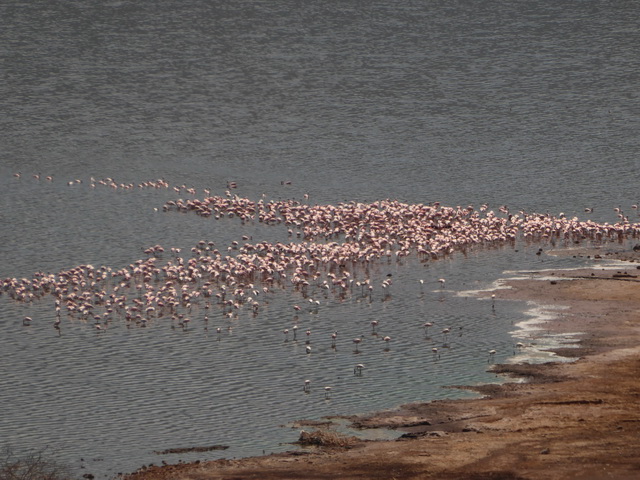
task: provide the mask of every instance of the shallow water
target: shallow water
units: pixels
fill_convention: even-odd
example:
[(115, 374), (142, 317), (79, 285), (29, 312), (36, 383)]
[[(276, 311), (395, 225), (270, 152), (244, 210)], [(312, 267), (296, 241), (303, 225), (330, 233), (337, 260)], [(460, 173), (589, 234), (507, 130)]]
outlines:
[[(321, 204), (394, 198), (409, 202), (499, 206), (614, 222), (618, 205), (635, 222), (638, 178), (637, 51), (640, 46), (633, 4), (598, 5), (575, 1), (418, 3), (346, 2), (334, 5), (241, 1), (227, 7), (199, 1), (111, 2), (102, 5), (78, 0), (62, 3), (16, 1), (0, 6), (0, 50), (5, 76), (0, 85), (4, 106), (0, 119), (0, 277), (30, 277), (35, 271), (56, 272), (83, 264), (121, 268), (144, 256), (143, 249), (156, 244), (188, 250), (203, 239), (225, 248), (246, 234), (256, 240), (289, 242), (285, 228), (162, 211), (162, 204), (179, 196), (172, 190), (90, 188), (90, 177), (137, 183), (158, 178), (223, 195), (229, 181), (237, 182), (236, 194), (253, 199), (303, 198)], [(519, 323), (527, 319), (526, 304), (499, 302), (494, 312), (489, 301), (458, 295), (462, 291), (486, 289), (506, 272), (575, 267), (593, 260), (534, 255), (541, 246), (522, 243), (498, 248), (480, 248), (426, 265), (411, 256), (401, 264), (380, 261), (371, 274), (374, 286), (393, 274), (390, 300), (377, 288), (371, 301), (355, 292), (342, 302), (311, 292), (321, 303), (318, 313), (300, 312), (298, 339), (286, 342), (282, 330), (293, 326), (294, 306), (303, 300), (290, 290), (270, 294), (269, 305), (255, 318), (246, 310), (231, 322), (218, 310), (204, 327), (204, 312), (196, 310), (188, 330), (172, 329), (170, 319), (157, 319), (145, 328), (127, 329), (124, 321), (115, 318), (106, 333), (96, 334), (93, 325), (65, 318), (61, 337), (51, 326), (55, 318), (51, 297), (27, 306), (0, 298), (0, 440), (18, 449), (49, 446), (76, 469), (107, 479), (145, 464), (204, 458), (237, 457), (291, 448), (298, 431), (282, 426), (295, 419), (370, 411), (407, 402), (465, 395), (442, 386), (500, 380), (487, 371), (487, 350), (496, 349), (495, 363), (512, 360)], [(225, 444), (231, 448), (206, 454), (154, 455), (156, 449)], [(379, 320), (378, 333), (393, 337), (388, 347), (370, 331), (373, 319)], [(443, 327), (452, 327), (449, 348), (441, 348)], [(305, 329), (311, 328), (311, 355), (304, 353)], [(355, 363), (367, 365), (362, 378), (352, 375)], [(351, 339), (358, 335), (365, 337), (356, 355)], [(427, 337), (422, 326), (426, 320), (437, 324)], [(330, 333), (340, 332), (336, 350), (331, 349)], [(310, 394), (301, 391), (305, 378), (313, 380)], [(35, 320), (29, 328), (21, 325), (26, 314)], [(54, 175), (53, 183), (31, 176)], [(325, 385), (332, 385), (331, 399), (325, 399)]]
[[(0, 356), (3, 384), (12, 387), (1, 390), (0, 399), (6, 406), (2, 424), (14, 447), (38, 445), (53, 447), (62, 459), (107, 476), (134, 469), (141, 464), (202, 458), (238, 457), (293, 448), (286, 444), (297, 439), (297, 430), (282, 426), (294, 419), (358, 413), (395, 406), (410, 401), (457, 397), (465, 394), (442, 386), (501, 381), (487, 370), (490, 363), (508, 361), (515, 354), (513, 324), (524, 315), (524, 305), (507, 301), (493, 307), (490, 301), (458, 293), (489, 288), (500, 272), (518, 267), (529, 270), (542, 267), (576, 265), (576, 259), (537, 256), (538, 245), (518, 245), (496, 249), (484, 249), (426, 264), (411, 256), (402, 263), (381, 261), (370, 272), (375, 293), (363, 296), (357, 287), (343, 300), (327, 294), (319, 287), (311, 287), (308, 296), (321, 302), (316, 311), (294, 290), (276, 290), (267, 294), (267, 303), (256, 317), (246, 307), (230, 320), (217, 306), (207, 313), (201, 304), (194, 307), (191, 324), (184, 330), (168, 317), (154, 319), (144, 328), (133, 328), (117, 315), (104, 332), (97, 333), (92, 322), (65, 317), (59, 332), (52, 328), (55, 314), (51, 297), (28, 305), (4, 301), (0, 329), (5, 345)], [(229, 445), (230, 449), (208, 453), (155, 455), (153, 451), (215, 444)], [(183, 221), (179, 214), (148, 212), (146, 218)], [(232, 226), (233, 220), (212, 220), (191, 216), (194, 223)], [(386, 295), (378, 285), (391, 275), (393, 283)], [(297, 337), (283, 335), (283, 329), (298, 325)], [(353, 376), (355, 363), (365, 364), (363, 376)], [(20, 324), (25, 314), (35, 319), (30, 327)], [(304, 379), (312, 380), (311, 392), (302, 392)], [(351, 339), (358, 336), (364, 339), (356, 351)], [(233, 228), (226, 228), (213, 238), (222, 239)], [(334, 349), (329, 334), (340, 332)], [(441, 288), (437, 278), (447, 277), (446, 288)], [(435, 323), (428, 331), (422, 327), (426, 320)], [(440, 331), (447, 326), (452, 333), (445, 338)], [(487, 356), (490, 348), (498, 351), (494, 359)], [(312, 348), (311, 354), (304, 353), (307, 340)], [(370, 323), (373, 319), (379, 322), (374, 333)], [(304, 305), (299, 313), (292, 308), (293, 304)], [(381, 339), (386, 335), (392, 336), (388, 345)], [(327, 399), (324, 386), (333, 387)]]

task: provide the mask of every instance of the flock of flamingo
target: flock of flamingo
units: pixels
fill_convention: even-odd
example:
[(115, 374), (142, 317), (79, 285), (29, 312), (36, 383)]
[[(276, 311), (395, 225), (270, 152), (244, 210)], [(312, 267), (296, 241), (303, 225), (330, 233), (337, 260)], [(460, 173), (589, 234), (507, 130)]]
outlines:
[[(208, 218), (234, 218), (243, 223), (254, 222), (286, 228), (289, 242), (253, 241), (248, 235), (223, 246), (204, 240), (199, 241), (185, 257), (179, 248), (169, 248), (170, 256), (160, 244), (143, 248), (145, 257), (119, 268), (85, 264), (55, 273), (36, 272), (29, 278), (4, 278), (0, 280), (0, 292), (14, 301), (27, 304), (49, 296), (54, 299), (56, 318), (52, 326), (59, 331), (63, 328), (63, 318), (93, 321), (97, 332), (104, 333), (115, 318), (123, 318), (128, 327), (145, 327), (151, 322), (169, 319), (173, 328), (188, 329), (193, 313), (198, 311), (206, 325), (215, 308), (226, 317), (235, 318), (244, 309), (257, 317), (268, 296), (281, 289), (293, 289), (308, 306), (294, 305), (295, 313), (303, 309), (317, 313), (320, 302), (312, 297), (333, 295), (343, 299), (351, 294), (370, 299), (378, 286), (384, 295), (391, 285), (391, 277), (376, 287), (370, 275), (370, 266), (379, 261), (399, 261), (412, 254), (426, 262), (479, 246), (508, 244), (519, 237), (533, 241), (547, 240), (570, 243), (587, 239), (598, 241), (617, 241), (640, 234), (640, 224), (631, 222), (618, 206), (615, 210), (619, 220), (612, 224), (535, 213), (511, 212), (507, 206), (500, 206), (495, 213), (486, 206), (446, 207), (437, 202), (430, 204), (410, 204), (388, 199), (369, 203), (350, 202), (333, 205), (312, 205), (307, 194), (303, 200), (251, 200), (232, 193), (238, 184), (228, 181), (225, 195), (212, 195), (210, 190), (202, 190), (203, 198), (198, 198), (198, 191), (185, 185), (173, 186), (163, 179), (124, 184), (109, 178), (98, 180), (92, 177), (87, 183), (79, 179), (66, 182), (69, 187), (110, 188), (114, 190), (131, 190), (148, 188), (172, 190), (182, 198), (168, 201), (157, 211), (191, 213)], [(31, 175), (35, 181), (55, 182), (53, 176)], [(357, 365), (353, 373), (361, 376), (364, 365)], [(39, 323), (26, 316), (23, 325)], [(444, 286), (445, 279), (433, 279), (434, 283)], [(13, 176), (20, 182), (23, 176), (17, 173)], [(353, 340), (357, 351), (360, 338)], [(331, 336), (334, 346), (337, 332)], [(426, 322), (425, 331), (433, 324)]]

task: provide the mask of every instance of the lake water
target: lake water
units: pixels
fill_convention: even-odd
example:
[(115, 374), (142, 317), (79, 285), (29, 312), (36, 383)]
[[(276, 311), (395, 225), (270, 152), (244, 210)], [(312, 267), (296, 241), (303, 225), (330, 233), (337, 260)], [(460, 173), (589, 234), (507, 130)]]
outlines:
[[(55, 272), (87, 264), (119, 269), (146, 257), (142, 250), (158, 243), (166, 249), (159, 264), (172, 260), (169, 248), (181, 248), (186, 259), (199, 240), (213, 241), (221, 250), (246, 236), (256, 241), (300, 241), (287, 235), (287, 227), (161, 211), (166, 201), (189, 197), (181, 185), (224, 196), (230, 182), (237, 182), (231, 194), (252, 199), (297, 199), (313, 205), (397, 199), (409, 203), (500, 207), (616, 223), (616, 206), (636, 222), (640, 120), (638, 100), (638, 14), (633, 2), (536, 1), (384, 2), (141, 1), (71, 2), (11, 1), (0, 6), (0, 54), (4, 71), (0, 87), (0, 277), (31, 278), (34, 272)], [(592, 260), (535, 254), (552, 246), (520, 242), (502, 247), (482, 247), (425, 264), (412, 255), (401, 262), (381, 260), (370, 269), (372, 285), (393, 277), (388, 299), (376, 288), (370, 299), (356, 290), (342, 300), (313, 288), (309, 295), (321, 303), (317, 310), (291, 308), (307, 300), (291, 288), (271, 292), (257, 317), (246, 308), (230, 320), (215, 306), (205, 324), (203, 304), (195, 305), (186, 331), (164, 318), (135, 329), (115, 315), (106, 332), (96, 333), (93, 323), (62, 315), (62, 330), (56, 331), (53, 296), (25, 305), (0, 296), (0, 444), (19, 450), (48, 447), (80, 475), (88, 472), (105, 479), (152, 462), (240, 457), (290, 449), (299, 432), (286, 426), (292, 420), (355, 413), (465, 394), (442, 386), (499, 381), (488, 369), (487, 350), (496, 349), (495, 363), (514, 360), (514, 325), (528, 318), (526, 304), (483, 301), (460, 292), (490, 288), (500, 277), (543, 268), (571, 268)], [(91, 187), (91, 178), (136, 184), (163, 177), (172, 187), (167, 189)], [(230, 449), (208, 453), (156, 455), (154, 450), (224, 444)], [(453, 329), (445, 349), (440, 332), (445, 326)], [(305, 353), (306, 329), (311, 329), (312, 354)], [(282, 335), (295, 324), (300, 326), (296, 339)], [(366, 366), (362, 376), (352, 375), (356, 362)], [(356, 354), (351, 338), (364, 337)], [(302, 392), (304, 379), (312, 380), (310, 393)], [(436, 323), (427, 335), (422, 327), (425, 321)], [(339, 331), (335, 350), (329, 334)], [(379, 321), (375, 336), (370, 322)]]

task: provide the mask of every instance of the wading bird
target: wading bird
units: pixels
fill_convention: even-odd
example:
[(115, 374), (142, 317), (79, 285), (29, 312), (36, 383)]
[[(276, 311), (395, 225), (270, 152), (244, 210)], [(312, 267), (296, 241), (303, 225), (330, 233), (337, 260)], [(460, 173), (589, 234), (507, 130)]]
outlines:
[(488, 351), (489, 355), (488, 362), (492, 362), (496, 353), (496, 351), (497, 350), (493, 349)]

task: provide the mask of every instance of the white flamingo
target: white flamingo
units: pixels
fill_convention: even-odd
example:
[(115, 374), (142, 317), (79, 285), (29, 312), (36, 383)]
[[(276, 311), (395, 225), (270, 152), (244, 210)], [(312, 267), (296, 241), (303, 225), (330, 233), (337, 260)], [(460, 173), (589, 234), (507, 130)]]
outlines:
[(493, 361), (495, 354), (497, 353), (495, 349), (489, 350), (489, 354), (488, 363)]
[(446, 328), (442, 330), (443, 338), (443, 343), (447, 344), (446, 343), (446, 341), (450, 332), (450, 328)]

